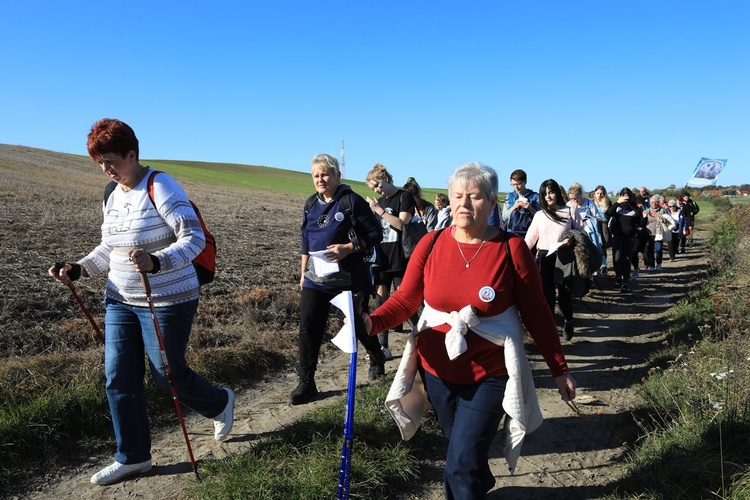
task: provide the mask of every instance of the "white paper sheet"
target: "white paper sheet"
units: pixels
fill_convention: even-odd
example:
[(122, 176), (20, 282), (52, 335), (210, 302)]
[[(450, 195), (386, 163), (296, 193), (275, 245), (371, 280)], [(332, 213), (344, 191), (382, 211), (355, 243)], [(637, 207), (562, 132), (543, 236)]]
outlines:
[(340, 270), (338, 263), (330, 261), (325, 256), (328, 250), (309, 252), (309, 255), (312, 259), (313, 265), (315, 270), (315, 274), (320, 277), (323, 277), (336, 272)]

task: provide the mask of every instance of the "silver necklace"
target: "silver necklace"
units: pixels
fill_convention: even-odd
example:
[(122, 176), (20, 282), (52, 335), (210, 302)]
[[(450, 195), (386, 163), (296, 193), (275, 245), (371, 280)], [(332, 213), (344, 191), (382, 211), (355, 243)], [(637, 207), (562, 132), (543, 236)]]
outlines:
[(460, 244), (456, 238), (455, 242), (456, 241), (459, 251), (463, 259), (466, 263), (466, 268), (470, 268), (470, 263), (476, 258), (478, 254), (481, 250), (486, 241), (487, 240), (482, 240), (482, 242), (479, 247), (479, 248), (471, 259), (467, 260), (461, 248)]

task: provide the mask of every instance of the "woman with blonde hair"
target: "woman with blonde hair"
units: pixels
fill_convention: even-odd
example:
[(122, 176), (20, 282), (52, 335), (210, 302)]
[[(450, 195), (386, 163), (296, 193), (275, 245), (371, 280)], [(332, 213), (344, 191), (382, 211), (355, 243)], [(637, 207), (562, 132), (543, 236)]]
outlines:
[(594, 201), (583, 195), (583, 186), (578, 183), (574, 183), (569, 186), (568, 192), (569, 200), (567, 205), (579, 212), (584, 225), (583, 231), (596, 246), (602, 255), (604, 251), (600, 229), (602, 221), (606, 221), (606, 217), (599, 214), (598, 206)]
[[(372, 293), (372, 286), (369, 263), (364, 260), (363, 250), (377, 246), (381, 238), (380, 226), (363, 198), (352, 191), (348, 185), (341, 183), (341, 174), (337, 158), (327, 154), (318, 154), (311, 160), (311, 171), (315, 192), (305, 207), (301, 232), (300, 305), (300, 322), (298, 339), (299, 363), (297, 367), (298, 384), (289, 397), (288, 402), (294, 405), (305, 404), (317, 398), (318, 390), (314, 379), (323, 338), (327, 328), (331, 300), (343, 291), (360, 292), (368, 299)], [(359, 340), (365, 347), (370, 359), (369, 379), (374, 380), (384, 374), (384, 357), (376, 340), (363, 335)], [(325, 259), (338, 265), (338, 271), (322, 276), (318, 275), (314, 261), (316, 252), (324, 252)], [(351, 218), (347, 213), (345, 198), (352, 213)], [(358, 242), (352, 241), (352, 229)]]
[[(400, 285), (405, 272), (408, 260), (404, 253), (402, 245), (402, 232), (404, 225), (411, 221), (415, 213), (415, 201), (413, 195), (395, 186), (393, 182), (393, 178), (384, 165), (378, 163), (371, 169), (366, 178), (367, 185), (380, 197), (376, 199), (368, 197), (366, 198), (372, 211), (379, 220), (382, 230), (382, 240), (379, 247), (379, 253), (380, 265), (376, 272), (375, 280), (377, 287), (376, 301), (384, 301), (389, 297), (391, 288), (397, 289)], [(378, 333), (378, 339), (387, 359), (392, 358), (388, 343), (388, 330)]]

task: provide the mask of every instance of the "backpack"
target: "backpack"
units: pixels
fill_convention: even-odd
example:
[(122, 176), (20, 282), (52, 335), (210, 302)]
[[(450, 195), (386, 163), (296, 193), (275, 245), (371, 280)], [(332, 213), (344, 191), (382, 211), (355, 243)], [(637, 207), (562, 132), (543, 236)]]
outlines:
[[(506, 225), (506, 231), (511, 232), (524, 238), (531, 224), (533, 216), (529, 210), (525, 208), (519, 208), (511, 212)], [(516, 199), (516, 194), (515, 191), (509, 194), (508, 199), (509, 206), (514, 206)], [(533, 202), (533, 198), (529, 198), (529, 202)]]
[[(216, 268), (216, 248), (215, 237), (208, 229), (200, 211), (195, 203), (189, 200), (195, 212), (204, 234), (205, 240), (205, 246), (198, 256), (194, 258), (193, 263), (200, 286), (211, 283), (214, 279)], [(149, 176), (147, 183), (149, 197), (155, 209), (157, 208), (155, 204), (154, 193), (154, 177), (161, 171), (153, 170)], [(112, 193), (118, 184), (112, 180), (105, 188), (104, 197), (105, 204)]]
[[(359, 222), (354, 215), (349, 194), (354, 193), (348, 185), (342, 184), (343, 188), (334, 196), (334, 200), (340, 201), (342, 209), (349, 219), (352, 226), (347, 233), (350, 240), (353, 244), (356, 252), (362, 255), (364, 261), (369, 262), (373, 261), (375, 252), (374, 248), (368, 247), (365, 241), (359, 237), (357, 230), (360, 226)], [(302, 225), (302, 230), (307, 225), (307, 216), (317, 199), (317, 193), (308, 197), (304, 206), (304, 217)]]

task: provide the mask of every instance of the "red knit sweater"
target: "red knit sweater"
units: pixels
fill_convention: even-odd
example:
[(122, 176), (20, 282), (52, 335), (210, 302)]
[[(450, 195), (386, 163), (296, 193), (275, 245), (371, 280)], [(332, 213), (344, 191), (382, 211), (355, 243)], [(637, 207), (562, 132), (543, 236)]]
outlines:
[[(544, 298), (540, 276), (535, 260), (523, 239), (502, 232), (492, 240), (488, 240), (467, 268), (453, 235), (454, 227), (441, 232), (428, 257), (427, 250), (436, 233), (430, 233), (421, 240), (411, 257), (401, 285), (385, 304), (372, 313), (373, 334), (396, 326), (408, 319), (425, 300), (434, 309), (446, 312), (458, 311), (469, 303), (480, 318), (500, 314), (515, 303), (521, 315), (521, 319), (554, 376), (568, 373), (554, 318)], [(449, 325), (445, 324), (420, 332), (417, 341), (417, 352), (420, 364), (428, 372), (446, 381), (461, 384), (471, 384), (493, 376), (507, 375), (502, 348), (468, 330), (466, 335), (467, 351), (452, 361), (448, 358), (444, 342)], [(471, 259), (479, 249), (480, 245), (460, 244), (466, 259)], [(480, 290), (490, 288), (495, 292), (492, 300), (485, 302), (480, 297)], [(504, 242), (508, 236), (515, 272), (511, 268)]]

